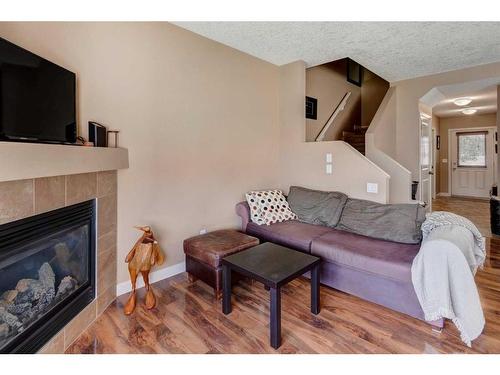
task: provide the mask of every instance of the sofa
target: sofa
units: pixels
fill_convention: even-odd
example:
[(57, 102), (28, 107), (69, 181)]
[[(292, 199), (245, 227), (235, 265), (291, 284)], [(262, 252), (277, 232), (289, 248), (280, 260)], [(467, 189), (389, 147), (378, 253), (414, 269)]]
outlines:
[[(333, 288), (356, 296), (363, 299), (389, 308), (424, 321), (424, 315), (413, 287), (411, 277), (411, 268), (412, 262), (419, 250), (421, 244), (401, 243), (369, 237), (327, 226), (307, 223), (299, 220), (290, 220), (267, 225), (258, 225), (251, 221), (250, 208), (246, 202), (241, 202), (236, 205), (236, 212), (241, 218), (241, 231), (257, 238), (264, 242), (271, 242), (320, 257), (322, 261), (321, 272), (321, 283)], [(443, 328), (443, 320), (427, 322), (438, 329)]]

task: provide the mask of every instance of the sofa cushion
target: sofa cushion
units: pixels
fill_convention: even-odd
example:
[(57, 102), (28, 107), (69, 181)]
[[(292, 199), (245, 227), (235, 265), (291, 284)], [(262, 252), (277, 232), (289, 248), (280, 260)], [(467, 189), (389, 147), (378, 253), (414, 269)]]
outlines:
[(312, 240), (318, 237), (333, 230), (333, 229), (327, 227), (314, 225), (300, 222), (296, 220), (292, 220), (270, 225), (259, 225), (252, 222), (248, 223), (246, 230), (247, 234), (260, 238), (262, 240), (271, 242), (306, 252), (310, 252), (310, 247)]
[(339, 230), (333, 230), (313, 240), (311, 247), (311, 253), (322, 258), (324, 261), (338, 264), (389, 278), (406, 282), (411, 282), (411, 268), (412, 262), (419, 250), (420, 245), (405, 244), (375, 239)]
[(291, 210), (285, 197), (281, 190), (267, 190), (265, 191), (253, 191), (246, 193), (246, 199), (250, 209), (251, 221), (260, 225), (264, 224), (268, 225), (279, 222), (298, 218)]
[(421, 226), (425, 218), (425, 208), (417, 204), (382, 204), (366, 200), (352, 199), (348, 199), (345, 205), (337, 228), (354, 233), (374, 238), (403, 243), (414, 244), (419, 244), (422, 238)]
[(330, 192), (308, 189), (296, 186), (291, 186), (287, 199), (291, 209), (297, 215), (299, 220), (306, 223), (334, 227), (338, 224), (341, 214), (348, 197), (346, 194), (339, 192)]

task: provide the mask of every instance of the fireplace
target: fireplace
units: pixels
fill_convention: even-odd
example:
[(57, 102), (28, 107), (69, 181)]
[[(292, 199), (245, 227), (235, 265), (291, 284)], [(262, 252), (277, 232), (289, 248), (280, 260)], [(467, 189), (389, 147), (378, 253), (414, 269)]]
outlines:
[(95, 298), (95, 199), (77, 204), (9, 223), (0, 226), (0, 353), (35, 353)]

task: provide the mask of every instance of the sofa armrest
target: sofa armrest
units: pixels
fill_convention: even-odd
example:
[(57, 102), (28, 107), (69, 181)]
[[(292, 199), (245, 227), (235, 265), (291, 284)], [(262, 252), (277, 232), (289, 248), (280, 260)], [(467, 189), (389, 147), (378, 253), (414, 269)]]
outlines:
[(242, 221), (241, 224), (241, 228), (242, 232), (246, 232), (247, 224), (249, 223), (250, 219), (250, 207), (249, 207), (247, 202), (246, 201), (242, 201), (237, 204), (235, 208), (236, 208), (236, 213), (240, 216)]

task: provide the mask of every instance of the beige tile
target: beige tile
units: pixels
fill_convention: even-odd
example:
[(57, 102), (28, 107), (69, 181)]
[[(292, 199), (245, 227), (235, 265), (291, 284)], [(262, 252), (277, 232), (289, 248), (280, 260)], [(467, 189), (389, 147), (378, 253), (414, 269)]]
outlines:
[(64, 329), (64, 349), (67, 349), (76, 338), (95, 320), (96, 316), (96, 308), (97, 304), (95, 300), (90, 304), (75, 317)]
[(116, 279), (117, 261), (116, 246), (99, 254), (97, 262), (97, 295), (99, 295), (103, 292), (110, 287), (116, 287)]
[(111, 231), (99, 237), (97, 241), (98, 249), (97, 248), (97, 253), (108, 250), (113, 247), (116, 247), (117, 243), (117, 235), (116, 231)]
[(70, 175), (66, 176), (66, 205), (70, 205), (92, 199), (96, 197), (97, 191), (97, 173), (85, 173), (81, 174)]
[(65, 203), (65, 176), (54, 176), (56, 177), (37, 178), (34, 183), (35, 193), (35, 213), (39, 213), (48, 211), (59, 208), (64, 207)]
[(113, 302), (116, 297), (116, 286), (112, 286), (108, 288), (102, 293), (102, 294), (98, 296), (97, 301), (97, 316), (100, 316), (109, 305)]
[(116, 194), (117, 190), (117, 171), (106, 171), (104, 172), (99, 172), (97, 175), (97, 197), (101, 197), (112, 194)]
[(60, 332), (56, 334), (53, 338), (38, 351), (38, 354), (63, 354), (65, 349), (64, 344), (64, 332), (62, 329)]
[(0, 182), (0, 224), (20, 219), (34, 214), (33, 191), (33, 179), (23, 180)]
[(98, 235), (99, 237), (112, 231), (116, 231), (117, 217), (117, 195), (109, 195), (98, 199)]

